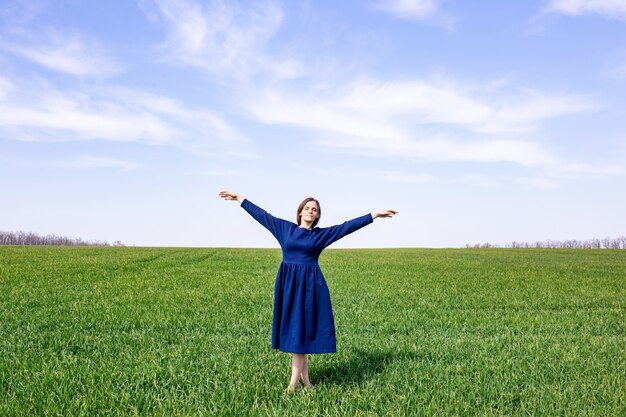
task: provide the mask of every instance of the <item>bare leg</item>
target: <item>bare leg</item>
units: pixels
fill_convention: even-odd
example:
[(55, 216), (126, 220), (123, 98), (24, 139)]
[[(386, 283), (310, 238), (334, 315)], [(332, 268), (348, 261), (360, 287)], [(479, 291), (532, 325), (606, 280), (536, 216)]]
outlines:
[(287, 391), (290, 392), (294, 391), (298, 384), (299, 379), (303, 371), (303, 367), (305, 366), (306, 359), (306, 355), (302, 354), (297, 354), (293, 353), (292, 356), (292, 373), (290, 382)]
[(298, 385), (299, 379), (301, 379), (305, 387), (311, 387), (312, 385), (309, 378), (308, 369), (308, 359), (306, 354), (297, 354), (293, 353), (292, 356), (292, 373), (290, 382), (286, 392), (293, 392)]
[(308, 368), (308, 359), (306, 355), (302, 355), (304, 356), (304, 362), (303, 367), (301, 371), (300, 376), (302, 380), (305, 387), (311, 387), (311, 383), (309, 379)]

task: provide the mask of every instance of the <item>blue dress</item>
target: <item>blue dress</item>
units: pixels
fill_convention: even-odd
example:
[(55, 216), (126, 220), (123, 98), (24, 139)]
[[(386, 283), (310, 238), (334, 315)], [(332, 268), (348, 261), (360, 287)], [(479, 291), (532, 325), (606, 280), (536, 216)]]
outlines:
[(274, 307), (272, 333), (272, 348), (286, 352), (303, 354), (312, 353), (336, 353), (336, 340), (333, 314), (328, 287), (318, 263), (318, 259), (323, 249), (345, 236), (373, 222), (372, 214), (367, 214), (335, 226), (310, 230), (288, 221), (273, 216), (246, 199), (240, 204), (250, 215), (273, 234), (281, 246), (283, 258), (276, 277), (274, 292)]

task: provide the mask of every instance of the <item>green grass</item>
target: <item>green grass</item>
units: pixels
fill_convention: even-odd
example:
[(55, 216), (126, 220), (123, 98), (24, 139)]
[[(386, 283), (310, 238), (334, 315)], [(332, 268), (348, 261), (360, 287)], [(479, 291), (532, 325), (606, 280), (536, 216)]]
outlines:
[(328, 250), (320, 260), (331, 291), (337, 328), (338, 354), (310, 356), (310, 375), (317, 388), (311, 394), (299, 391), (289, 396), (284, 393), (290, 373), (290, 356), (270, 349), (273, 280), (281, 257), (278, 250), (223, 249), (0, 247), (0, 416), (231, 415), (332, 415), (579, 415), (626, 416), (626, 251), (598, 250), (419, 250)]

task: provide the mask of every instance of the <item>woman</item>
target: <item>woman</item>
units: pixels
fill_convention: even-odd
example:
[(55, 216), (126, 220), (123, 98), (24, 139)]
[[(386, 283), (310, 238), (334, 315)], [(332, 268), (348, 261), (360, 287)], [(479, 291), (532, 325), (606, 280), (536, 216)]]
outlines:
[(310, 197), (302, 201), (297, 210), (296, 223), (274, 217), (239, 194), (228, 191), (223, 191), (218, 194), (226, 200), (238, 201), (251, 216), (270, 231), (278, 241), (282, 249), (283, 258), (277, 274), (274, 292), (274, 309), (272, 335), (272, 348), (285, 352), (292, 353), (292, 374), (287, 390), (288, 394), (295, 391), (301, 378), (305, 388), (312, 388), (308, 373), (308, 363), (306, 354), (336, 352), (335, 327), (328, 288), (318, 263), (319, 256), (324, 248), (345, 236), (371, 223), (377, 217), (390, 217), (398, 212), (394, 210), (386, 210), (373, 212), (338, 225), (327, 228), (316, 228), (321, 215), (321, 209), (318, 201)]

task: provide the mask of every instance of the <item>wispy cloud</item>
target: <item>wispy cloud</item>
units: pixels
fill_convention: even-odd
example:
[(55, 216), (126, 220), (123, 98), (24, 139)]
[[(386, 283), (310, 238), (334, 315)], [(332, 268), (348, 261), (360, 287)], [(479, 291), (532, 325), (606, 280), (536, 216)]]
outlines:
[(77, 34), (70, 34), (59, 31), (52, 31), (40, 36), (36, 36), (31, 34), (18, 36), (14, 34), (0, 38), (0, 49), (29, 60), (48, 69), (81, 77), (95, 76), (99, 77), (113, 75), (121, 71), (121, 65), (106, 53), (97, 42), (87, 40)]
[(3, 136), (9, 138), (36, 141), (57, 141), (102, 139), (120, 141), (146, 140), (152, 142), (166, 142), (175, 138), (177, 132), (150, 112), (122, 103), (76, 91), (60, 91), (40, 80), (32, 80), (19, 82), (4, 79), (5, 90), (0, 100), (0, 129), (9, 133)]
[(491, 84), (487, 88), (475, 83), (473, 87), (466, 87), (457, 82), (449, 80), (414, 80), (402, 82), (382, 82), (363, 81), (355, 83), (338, 103), (340, 107), (353, 110), (370, 118), (381, 118), (385, 120), (399, 120), (410, 117), (412, 124), (437, 124), (460, 126), (476, 132), (501, 133), (525, 132), (531, 130), (544, 120), (568, 114), (590, 111), (597, 107), (593, 100), (583, 95), (549, 93), (534, 89), (515, 89), (503, 83), (496, 92)]
[(183, 131), (192, 132), (197, 137), (209, 141), (234, 142), (239, 141), (243, 138), (238, 131), (221, 116), (214, 112), (202, 109), (191, 109), (180, 100), (169, 97), (141, 91), (121, 88), (107, 88), (102, 94), (115, 100), (159, 116), (167, 121), (169, 125)]
[(601, 106), (594, 98), (587, 95), (567, 93), (555, 93), (547, 92), (536, 89), (518, 89), (507, 95), (495, 98), (491, 105), (494, 113), (486, 120), (480, 121), (475, 125), (478, 131), (495, 133), (524, 132), (535, 129), (538, 125), (547, 120), (573, 114), (595, 113)]
[(453, 30), (454, 21), (450, 16), (442, 12), (438, 4), (438, 0), (380, 0), (369, 3), (372, 10), (383, 12), (399, 19), (421, 21), (430, 21), (443, 26), (449, 30)]
[(317, 92), (295, 95), (273, 89), (264, 91), (247, 105), (263, 121), (301, 124), (323, 130), (327, 129), (341, 133), (355, 133), (367, 136), (379, 137), (384, 129), (384, 136), (399, 137), (400, 131), (395, 126), (411, 125), (452, 126), (460, 127), (479, 133), (519, 133), (531, 130), (544, 120), (560, 116), (596, 110), (597, 105), (593, 99), (583, 95), (550, 93), (537, 90), (520, 90), (503, 88), (497, 92), (483, 90), (480, 86), (470, 89), (449, 81), (430, 81), (382, 82), (367, 80), (361, 80), (335, 90), (329, 86), (327, 94)]
[(388, 157), (407, 158), (420, 162), (445, 162), (449, 161), (487, 163), (508, 162), (530, 167), (546, 165), (556, 163), (556, 159), (545, 147), (535, 143), (518, 140), (492, 139), (470, 140), (462, 137), (454, 138), (410, 138), (392, 141), (381, 139), (366, 140), (356, 137), (334, 136), (327, 139), (323, 139), (318, 142), (329, 149), (378, 157)]
[(412, 19), (422, 19), (430, 17), (438, 11), (438, 7), (435, 0), (381, 0), (372, 4), (374, 8), (387, 12), (399, 18)]
[(164, 46), (174, 63), (199, 67), (221, 76), (244, 79), (260, 73), (281, 79), (293, 78), (300, 72), (300, 65), (295, 61), (271, 56), (268, 50), (268, 42), (281, 26), (283, 19), (282, 9), (273, 1), (255, 2), (251, 5), (242, 6), (237, 2), (210, 1), (201, 3), (190, 0), (154, 0), (158, 17), (166, 23), (167, 37)]
[(551, 12), (575, 16), (589, 14), (598, 14), (606, 17), (626, 20), (626, 1), (622, 0), (550, 0), (543, 10), (546, 12)]
[(167, 97), (128, 89), (100, 87), (82, 90), (61, 91), (42, 80), (18, 80), (0, 76), (0, 135), (5, 138), (32, 141), (83, 141), (87, 140), (140, 141), (153, 144), (168, 144), (184, 147), (209, 148), (217, 144), (238, 141), (239, 135), (223, 118), (207, 110), (190, 109), (181, 102)]
[(519, 138), (531, 132), (547, 119), (594, 110), (597, 104), (585, 96), (569, 94), (558, 94), (539, 91), (489, 91), (464, 89), (451, 82), (414, 81), (386, 83), (361, 80), (326, 94), (317, 91), (296, 95), (272, 89), (261, 92), (246, 103), (253, 116), (263, 123), (295, 125), (323, 133), (318, 143), (331, 149), (377, 155), (408, 157), (430, 161), (512, 162), (527, 166), (551, 165), (557, 161), (541, 144)]

